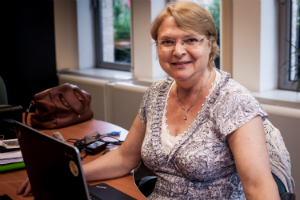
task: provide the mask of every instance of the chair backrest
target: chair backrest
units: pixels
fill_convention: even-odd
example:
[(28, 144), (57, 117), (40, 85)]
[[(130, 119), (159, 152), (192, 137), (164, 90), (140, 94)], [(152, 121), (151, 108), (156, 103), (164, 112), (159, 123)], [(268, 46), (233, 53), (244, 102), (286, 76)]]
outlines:
[(4, 82), (1, 76), (0, 77), (0, 105), (6, 105), (8, 104), (7, 93), (6, 87)]
[(134, 170), (133, 175), (135, 183), (137, 187), (144, 196), (147, 197), (152, 193), (155, 187), (156, 182), (157, 178), (156, 174), (151, 170), (146, 167), (142, 161), (139, 166), (135, 169)]

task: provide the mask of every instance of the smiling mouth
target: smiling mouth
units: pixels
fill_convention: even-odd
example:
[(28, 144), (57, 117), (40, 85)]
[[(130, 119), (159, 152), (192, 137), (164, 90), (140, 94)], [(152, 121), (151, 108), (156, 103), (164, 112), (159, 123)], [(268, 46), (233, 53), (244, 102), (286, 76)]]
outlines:
[(192, 62), (190, 61), (186, 61), (188, 62), (183, 62), (173, 63), (171, 64), (178, 65), (184, 65)]

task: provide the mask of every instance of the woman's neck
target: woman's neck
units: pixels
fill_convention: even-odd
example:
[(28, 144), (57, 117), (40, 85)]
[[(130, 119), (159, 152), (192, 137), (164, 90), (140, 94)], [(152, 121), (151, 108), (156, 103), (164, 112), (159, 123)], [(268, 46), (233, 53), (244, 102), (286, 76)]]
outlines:
[(183, 81), (185, 82), (177, 81), (175, 79), (175, 89), (178, 90), (178, 95), (180, 99), (190, 98), (194, 96), (197, 96), (202, 90), (203, 88), (203, 91), (211, 88), (211, 84), (208, 84), (213, 81), (215, 76), (215, 72), (212, 68), (208, 67), (209, 68), (206, 68), (204, 72), (196, 78), (189, 80)]

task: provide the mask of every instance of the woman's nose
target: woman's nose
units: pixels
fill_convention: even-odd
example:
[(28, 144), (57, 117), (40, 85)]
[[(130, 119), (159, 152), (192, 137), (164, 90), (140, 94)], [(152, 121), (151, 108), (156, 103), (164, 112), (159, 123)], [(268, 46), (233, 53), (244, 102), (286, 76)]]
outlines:
[(173, 54), (174, 55), (178, 57), (181, 57), (186, 54), (186, 50), (181, 41), (177, 41), (179, 42), (176, 42), (174, 47)]

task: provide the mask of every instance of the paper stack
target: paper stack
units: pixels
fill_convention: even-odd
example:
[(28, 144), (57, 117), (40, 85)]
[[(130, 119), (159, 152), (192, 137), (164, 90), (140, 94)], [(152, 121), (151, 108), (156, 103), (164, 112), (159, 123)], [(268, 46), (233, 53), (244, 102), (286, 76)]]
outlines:
[(25, 167), (25, 164), (24, 164), (22, 155), (17, 139), (12, 139), (14, 140), (4, 140), (0, 141), (0, 146), (1, 150), (0, 157), (0, 172), (8, 171)]

